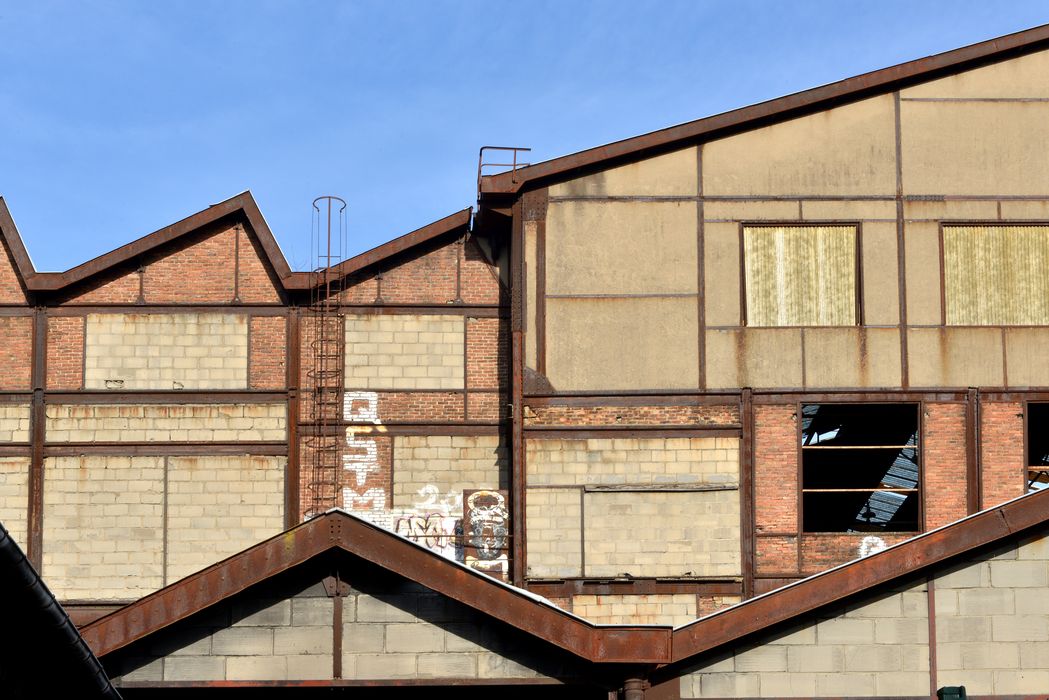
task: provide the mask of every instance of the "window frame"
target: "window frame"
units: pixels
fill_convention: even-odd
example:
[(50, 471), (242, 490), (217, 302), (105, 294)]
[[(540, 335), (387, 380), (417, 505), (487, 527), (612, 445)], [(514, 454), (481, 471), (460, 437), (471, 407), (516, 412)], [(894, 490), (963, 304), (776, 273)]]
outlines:
[[(867, 399), (853, 400), (844, 399), (816, 401), (798, 400), (795, 405), (797, 464), (797, 530), (799, 537), (810, 536), (855, 536), (882, 535), (916, 535), (926, 531), (925, 520), (925, 509), (924, 424), (925, 402), (920, 400)], [(843, 405), (847, 406), (866, 405), (877, 405), (906, 406), (914, 409), (916, 416), (916, 440), (915, 453), (918, 472), (916, 488), (911, 491), (917, 495), (917, 515), (915, 530), (878, 530), (849, 532), (845, 530), (806, 530), (805, 525), (804, 495), (815, 491), (804, 487), (804, 456), (805, 455), (803, 413), (804, 406), (820, 406)], [(875, 492), (879, 489), (852, 489), (852, 492)]]
[(1006, 219), (991, 220), (980, 219), (941, 219), (937, 221), (938, 236), (940, 325), (946, 328), (1043, 328), (1048, 324), (1018, 324), (1000, 323), (978, 324), (953, 324), (948, 322), (947, 305), (946, 254), (945, 229), (957, 227), (988, 227), (1001, 228), (1005, 227), (1024, 228), (1049, 228), (1049, 220), (1039, 219), (1010, 220)]
[[(863, 305), (863, 221), (848, 219), (841, 220), (831, 219), (800, 219), (795, 221), (787, 220), (739, 220), (738, 225), (738, 234), (740, 323), (741, 327), (798, 329), (803, 328), (851, 328), (860, 327), (865, 324)], [(854, 283), (853, 322), (849, 324), (835, 325), (818, 325), (808, 324), (786, 325), (759, 325), (751, 323), (748, 316), (746, 247), (745, 242), (747, 228), (808, 228), (833, 227), (849, 227), (854, 228)]]

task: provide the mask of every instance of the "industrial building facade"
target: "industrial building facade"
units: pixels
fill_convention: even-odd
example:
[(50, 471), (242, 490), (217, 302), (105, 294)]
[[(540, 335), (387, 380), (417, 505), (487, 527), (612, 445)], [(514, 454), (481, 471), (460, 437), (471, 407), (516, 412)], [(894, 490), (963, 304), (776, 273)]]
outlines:
[(36, 273), (5, 207), (0, 207), (0, 327), (7, 341), (0, 370), (0, 517), (128, 698), (251, 687), (261, 695), (339, 688), (348, 693), (419, 693), (448, 684), (467, 694), (555, 692), (636, 697), (927, 697), (943, 685), (965, 685), (974, 696), (1026, 696), (1049, 691), (1049, 511), (1039, 490), (1049, 476), (1049, 29), (1042, 27), (551, 161), (479, 178), (478, 206), (316, 272), (292, 272), (250, 195), (240, 195), (65, 273)]

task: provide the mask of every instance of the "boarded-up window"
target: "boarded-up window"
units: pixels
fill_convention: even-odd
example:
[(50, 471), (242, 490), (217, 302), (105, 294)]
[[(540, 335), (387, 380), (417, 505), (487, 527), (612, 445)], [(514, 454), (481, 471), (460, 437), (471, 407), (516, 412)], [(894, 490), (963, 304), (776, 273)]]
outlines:
[(747, 226), (743, 230), (747, 324), (753, 326), (843, 326), (856, 324), (856, 263), (857, 247), (856, 226)]
[(948, 325), (1049, 325), (1049, 226), (948, 226), (943, 229), (946, 319)]

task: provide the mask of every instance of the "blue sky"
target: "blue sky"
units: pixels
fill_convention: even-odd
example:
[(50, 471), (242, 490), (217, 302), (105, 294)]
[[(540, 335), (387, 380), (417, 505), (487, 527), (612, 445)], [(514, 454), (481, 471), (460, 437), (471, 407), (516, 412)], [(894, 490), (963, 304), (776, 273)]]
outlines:
[(1049, 22), (1049, 4), (1023, 1), (879, 2), (754, 1), (460, 2), (98, 2), (62, 3), (39, 1), (0, 3), (0, 187), (39, 270), (63, 270), (250, 188), (294, 269), (310, 268), (310, 201), (319, 194), (338, 194), (348, 200), (350, 252), (362, 251), (474, 203), (477, 150), (483, 144), (530, 146), (533, 160), (543, 160)]

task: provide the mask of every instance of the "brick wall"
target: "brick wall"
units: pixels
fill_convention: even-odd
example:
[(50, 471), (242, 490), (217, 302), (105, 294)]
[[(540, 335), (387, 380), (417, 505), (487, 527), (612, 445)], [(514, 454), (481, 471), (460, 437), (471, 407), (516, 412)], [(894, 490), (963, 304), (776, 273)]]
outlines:
[(799, 575), (799, 535), (761, 535), (755, 538), (755, 572), (760, 575), (775, 576), (789, 575)]
[(883, 533), (807, 533), (801, 536), (802, 548), (802, 573), (807, 576), (838, 565), (876, 552), (884, 548), (913, 537), (915, 533)]
[(882, 595), (846, 609), (841, 608), (715, 657), (680, 679), (681, 698), (744, 698), (892, 696), (927, 696), (929, 691), (927, 594), (923, 586), (915, 586)]
[(0, 249), (0, 304), (25, 304), (26, 300), (11, 257), (8, 246), (5, 241)]
[(921, 461), (924, 475), (924, 490), (923, 499), (926, 529), (934, 529), (967, 515), (966, 405), (959, 403), (925, 403), (922, 428), (923, 434)]
[(281, 302), (281, 297), (271, 275), (263, 252), (253, 236), (250, 236), (243, 226), (237, 225), (236, 232), (238, 246), (237, 257), (237, 296), (243, 304), (276, 304)]
[(725, 405), (677, 406), (662, 406), (595, 406), (587, 407), (565, 406), (526, 406), (525, 424), (529, 426), (602, 425), (686, 425), (739, 426), (739, 406)]
[(235, 244), (236, 231), (234, 227), (226, 227), (194, 236), (173, 251), (154, 258), (145, 265), (142, 284), (144, 300), (148, 303), (215, 303), (232, 302), (234, 298), (234, 283), (236, 267)]
[(1020, 495), (1026, 490), (1026, 465), (1023, 420), (1023, 405), (1018, 402), (985, 402), (981, 403), (980, 422), (981, 442), (982, 508), (988, 508)]
[(455, 315), (345, 315), (346, 358), (346, 388), (373, 389), (462, 389), (464, 385), (464, 317)]
[(31, 380), (33, 321), (32, 317), (0, 317), (0, 332), (4, 340), (0, 349), (0, 390), (26, 390), (30, 388)]
[(251, 456), (207, 457), (184, 456), (167, 458), (167, 560), (166, 583), (170, 583), (251, 546), (284, 530), (284, 475), (287, 458)]
[[(420, 423), (443, 422), (460, 422), (464, 420), (463, 393), (434, 391), (432, 392), (355, 392), (359, 394), (374, 394), (378, 403), (378, 419), (385, 423), (414, 422)], [(348, 418), (351, 422), (370, 422), (370, 418), (354, 417), (352, 413)]]
[(48, 442), (188, 442), (278, 441), (286, 439), (286, 404), (120, 404), (51, 404), (46, 407), (46, 435)]
[(249, 354), (248, 358), (249, 378), (249, 389), (283, 389), (286, 385), (286, 339), (287, 319), (283, 316), (269, 317), (255, 316), (250, 318), (249, 335)]
[(52, 390), (77, 390), (83, 387), (84, 373), (84, 336), (86, 319), (82, 317), (52, 317), (47, 318), (47, 389)]
[(673, 594), (605, 595), (577, 595), (572, 598), (572, 612), (594, 623), (601, 624), (647, 624), (676, 625), (691, 621), (697, 617), (697, 600), (694, 594)]
[(64, 303), (68, 305), (79, 304), (134, 304), (140, 300), (142, 288), (142, 274), (136, 269), (125, 268), (92, 279), (86, 283), (79, 285), (66, 296)]
[(87, 321), (85, 385), (87, 389), (244, 389), (247, 383), (247, 317), (242, 315), (211, 313), (189, 313), (185, 314), (88, 314)]
[(28, 482), (30, 463), (29, 457), (1, 457), (0, 462), (0, 521), (12, 537), (24, 550), (27, 543)]
[(505, 289), (499, 283), (497, 270), (488, 261), (475, 239), (471, 238), (464, 245), (460, 285), (463, 302), (470, 304), (497, 304), (506, 302), (508, 296)]
[(484, 392), (472, 392), (467, 395), (467, 416), (469, 421), (504, 421), (510, 418), (509, 398), (506, 393)]
[(460, 246), (453, 242), (412, 255), (407, 255), (397, 258), (396, 263), (383, 271), (380, 288), (383, 303), (427, 303), (444, 304), (456, 301), (456, 274), (457, 258)]
[(510, 377), (509, 368), (509, 349), (508, 324), (506, 320), (494, 318), (466, 318), (466, 384), (469, 388), (484, 389), (508, 389)]
[(798, 445), (796, 407), (792, 405), (762, 405), (754, 407), (754, 476), (756, 533), (797, 533), (800, 527), (797, 510), (798, 494)]

